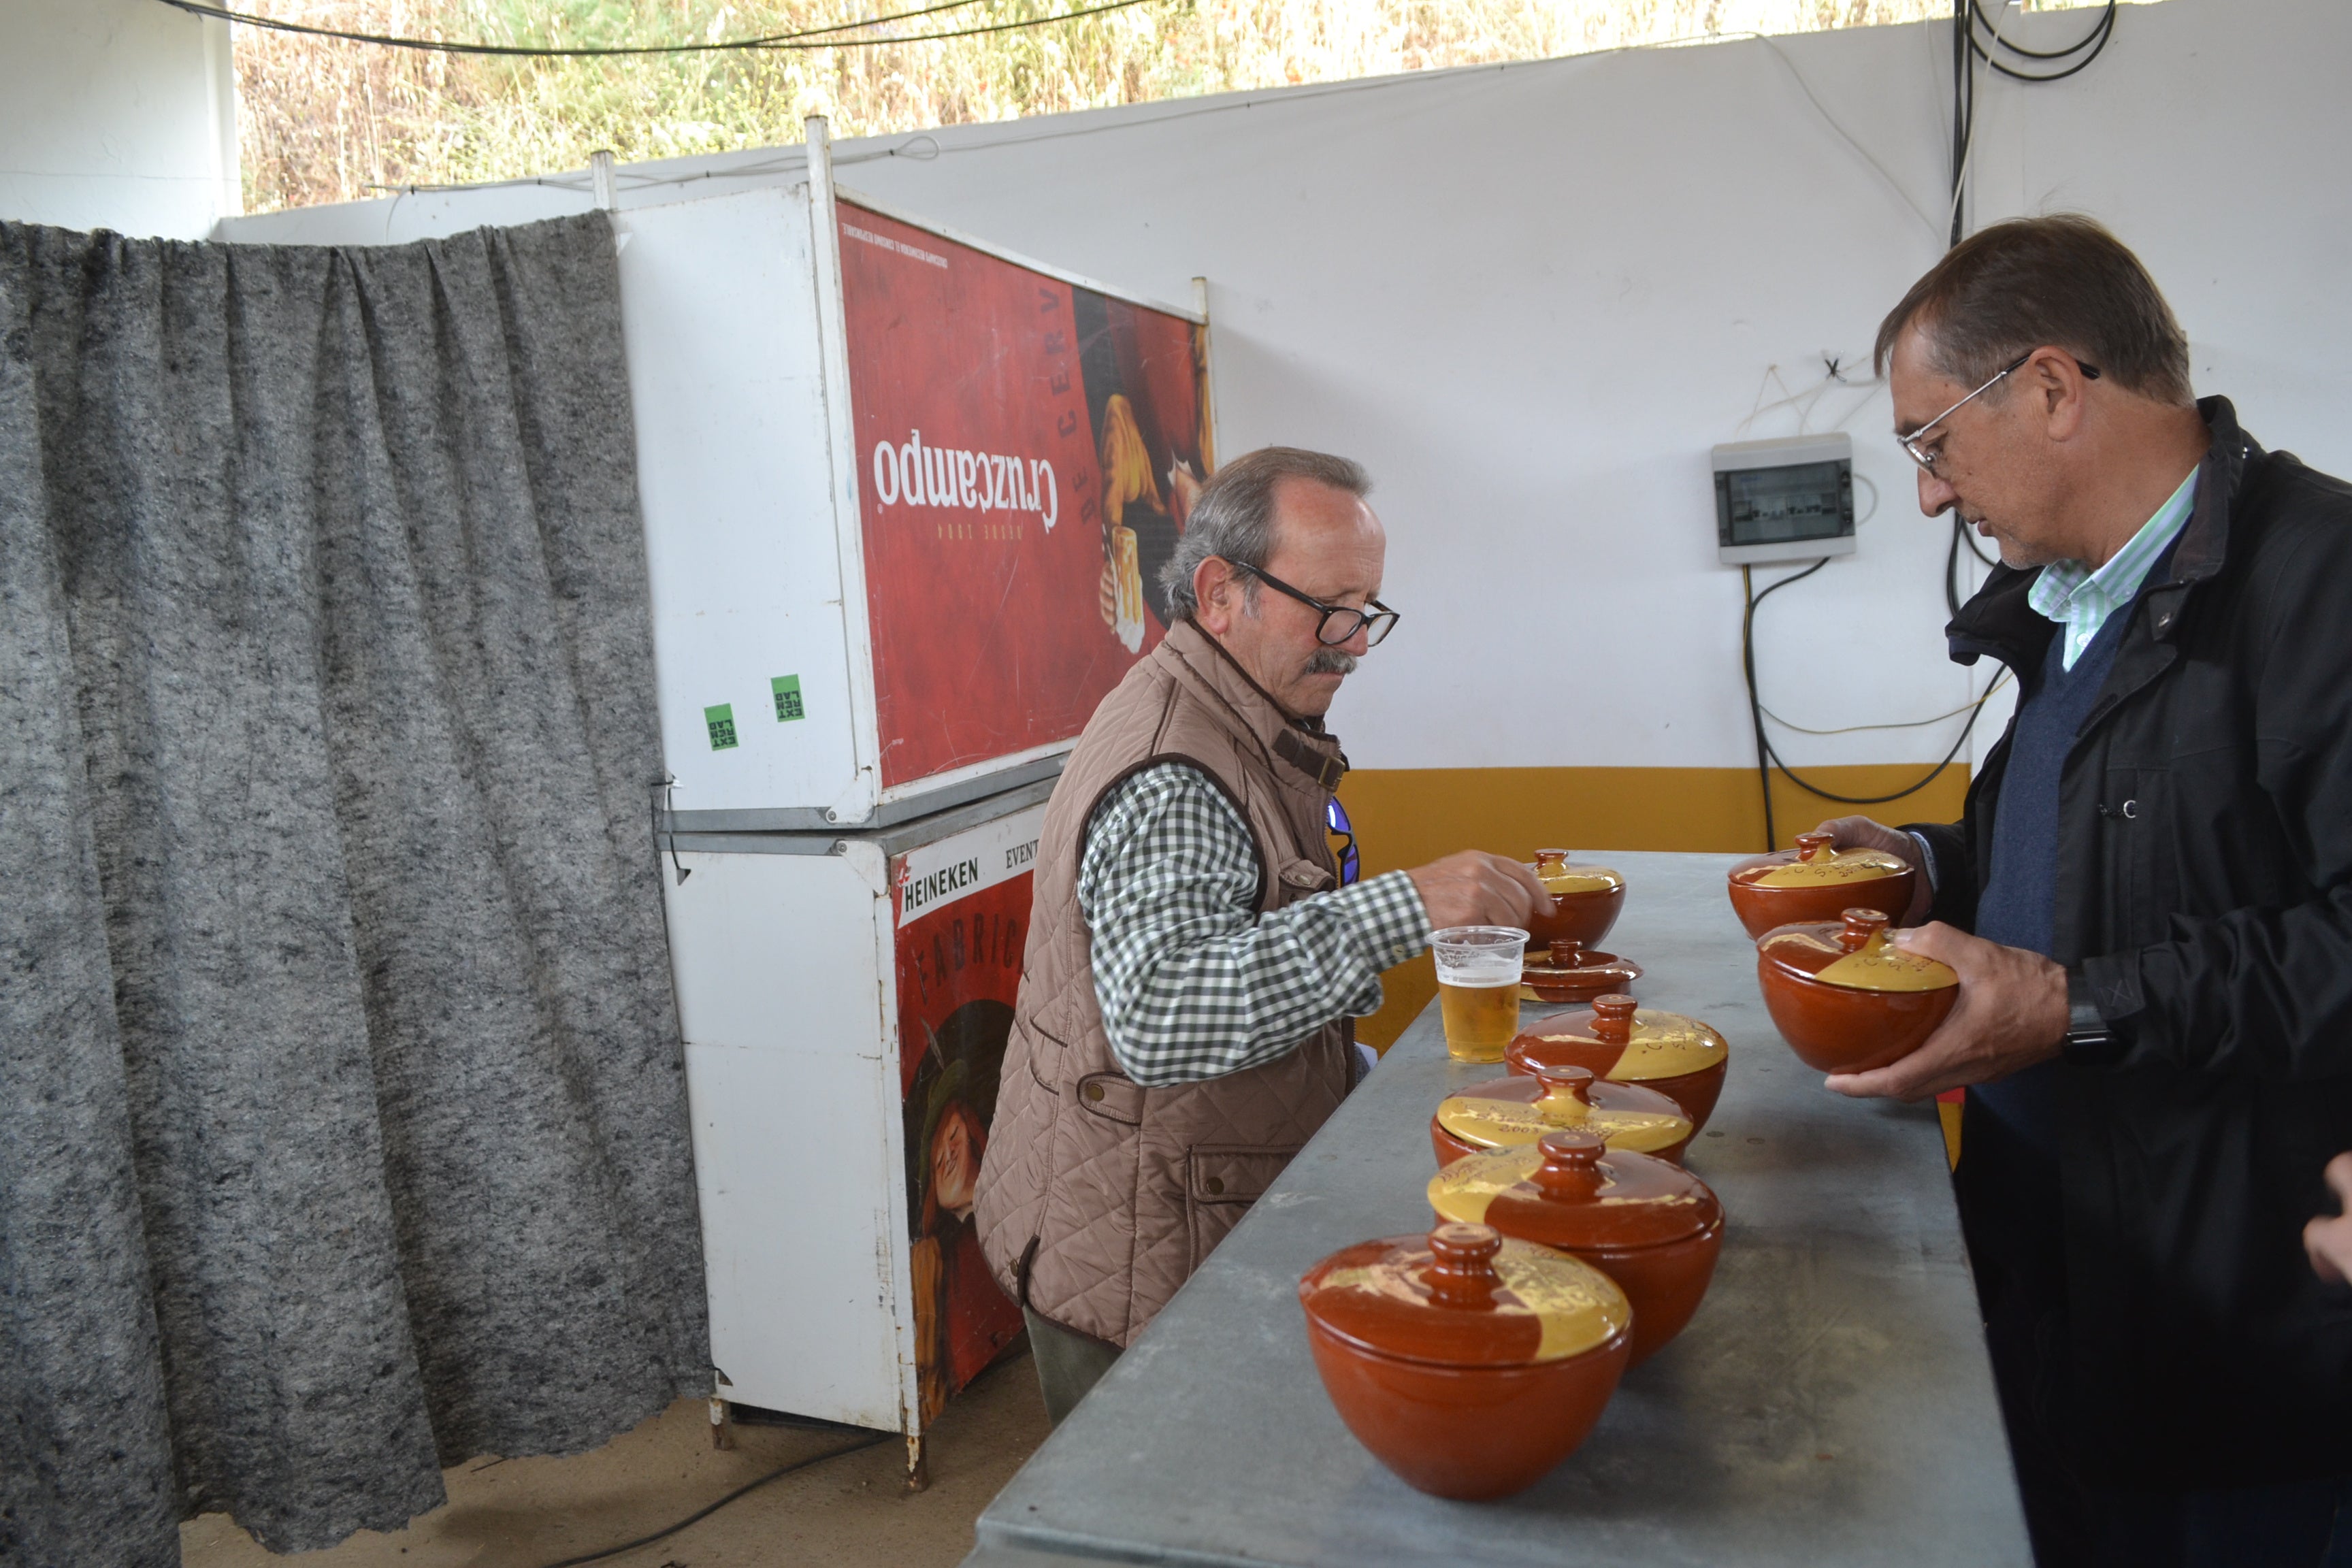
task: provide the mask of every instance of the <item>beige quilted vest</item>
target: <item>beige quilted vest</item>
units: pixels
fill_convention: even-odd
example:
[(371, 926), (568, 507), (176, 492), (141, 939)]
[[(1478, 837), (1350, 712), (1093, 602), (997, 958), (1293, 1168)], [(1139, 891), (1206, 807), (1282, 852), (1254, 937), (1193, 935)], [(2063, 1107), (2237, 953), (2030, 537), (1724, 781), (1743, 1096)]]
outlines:
[(1194, 763), (1223, 787), (1251, 827), (1260, 864), (1260, 913), (1337, 885), (1324, 820), (1328, 800), (1346, 767), (1335, 741), (1295, 725), (1209, 636), (1188, 620), (1134, 668), (1093, 715), (1052, 795), (1042, 833), (1024, 972), (992, 1130), (978, 1184), (976, 1215), (982, 1246), (998, 1280), (1018, 1301), (1065, 1327), (1124, 1346), (1141, 1331), (1339, 1104), (1351, 1081), (1352, 1021), (1336, 1020), (1277, 1061), (1215, 1079), (1149, 1089), (1125, 1078), (1111, 1052), (1098, 1009), (1076, 887), (1086, 827), (1097, 803), (1139, 769), (1172, 759)]

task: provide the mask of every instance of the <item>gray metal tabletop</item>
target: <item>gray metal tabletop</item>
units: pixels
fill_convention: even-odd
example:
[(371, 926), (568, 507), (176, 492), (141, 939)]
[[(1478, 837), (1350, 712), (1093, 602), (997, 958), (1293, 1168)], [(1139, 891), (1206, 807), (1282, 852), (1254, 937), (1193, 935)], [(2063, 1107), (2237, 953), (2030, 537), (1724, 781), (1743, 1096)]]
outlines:
[(1004, 1567), (1057, 1557), (1151, 1563), (1837, 1564), (2030, 1564), (2031, 1559), (1933, 1107), (1849, 1101), (1831, 1094), (1778, 1038), (1758, 993), (1753, 954), (1722, 893), (1729, 856), (1610, 853), (1630, 892), (1607, 946), (1644, 964), (1643, 1005), (1703, 1016), (1732, 1042), (1721, 1104), (1686, 1158), (1725, 1204), (1727, 1236), (1710, 1294), (1681, 1338), (1626, 1376), (1598, 1427), (1579, 1452), (1530, 1490), (1499, 1503), (1455, 1503), (1415, 1493), (1378, 1464), (1341, 1425), (1313, 1369), (1295, 1287), (1304, 1270), (1342, 1245), (1428, 1227), (1429, 1115), (1450, 1088), (1502, 1070), (1449, 1062), (1433, 1004), (1241, 1225), (981, 1517), (972, 1563)]

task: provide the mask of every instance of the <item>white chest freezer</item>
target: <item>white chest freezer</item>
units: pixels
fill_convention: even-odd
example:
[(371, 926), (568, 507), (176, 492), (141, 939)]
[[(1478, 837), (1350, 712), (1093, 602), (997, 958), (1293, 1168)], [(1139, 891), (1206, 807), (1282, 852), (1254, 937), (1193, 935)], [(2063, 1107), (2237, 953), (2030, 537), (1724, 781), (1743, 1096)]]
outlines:
[(1169, 611), (1157, 579), (1213, 459), (1205, 326), (1198, 313), (1146, 302), (922, 223), (834, 186), (821, 133), (803, 183), (617, 214), (623, 300), (651, 581), (662, 734), (677, 830), (809, 830), (890, 825), (1050, 774), (1101, 698), (1164, 631)]
[(1027, 931), (1034, 858), (1050, 784), (1039, 783), (897, 827), (845, 835), (732, 834), (671, 836), (665, 876), (702, 1216), (717, 1393), (723, 1400), (903, 1433), (917, 1440), (941, 1406), (1020, 1333), (1022, 1317), (984, 1268), (971, 1219), (973, 1187), (991, 1127)]

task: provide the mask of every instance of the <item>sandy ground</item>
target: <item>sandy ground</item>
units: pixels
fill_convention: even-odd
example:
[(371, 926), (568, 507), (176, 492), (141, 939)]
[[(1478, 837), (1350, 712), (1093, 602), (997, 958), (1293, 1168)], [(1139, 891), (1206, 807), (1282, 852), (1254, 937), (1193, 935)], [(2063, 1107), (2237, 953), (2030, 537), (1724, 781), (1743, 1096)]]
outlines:
[[(203, 1514), (182, 1527), (184, 1568), (258, 1568), (265, 1564), (335, 1568), (539, 1568), (651, 1533), (784, 1464), (833, 1451), (866, 1435), (849, 1431), (738, 1426), (733, 1451), (713, 1450), (704, 1403), (686, 1399), (597, 1450), (571, 1458), (504, 1459), (487, 1455), (445, 1472), (450, 1501), (394, 1533), (362, 1531), (333, 1549), (281, 1557), (267, 1552), (225, 1514)], [(732, 1568), (781, 1563), (915, 1568), (958, 1563), (972, 1547), (974, 1518), (1044, 1439), (1047, 1426), (1031, 1361), (1023, 1353), (982, 1374), (943, 1415), (929, 1438), (930, 1489), (910, 1495), (904, 1489), (905, 1447), (897, 1438), (774, 1480), (661, 1542), (605, 1560), (623, 1568)]]

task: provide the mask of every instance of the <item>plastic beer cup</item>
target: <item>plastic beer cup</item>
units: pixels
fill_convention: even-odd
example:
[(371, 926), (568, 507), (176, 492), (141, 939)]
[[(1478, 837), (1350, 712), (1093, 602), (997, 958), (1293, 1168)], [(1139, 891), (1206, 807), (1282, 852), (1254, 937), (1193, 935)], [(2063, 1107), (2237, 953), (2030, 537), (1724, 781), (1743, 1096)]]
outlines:
[(1500, 1062), (1518, 1026), (1519, 990), (1527, 931), (1517, 927), (1462, 926), (1436, 931), (1432, 939), (1448, 1056), (1460, 1061)]

